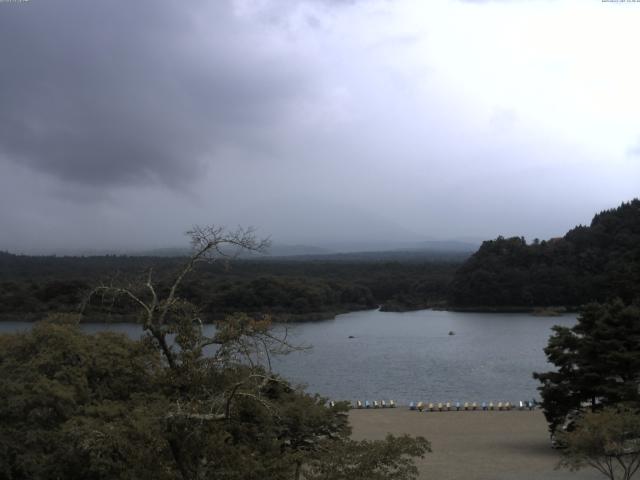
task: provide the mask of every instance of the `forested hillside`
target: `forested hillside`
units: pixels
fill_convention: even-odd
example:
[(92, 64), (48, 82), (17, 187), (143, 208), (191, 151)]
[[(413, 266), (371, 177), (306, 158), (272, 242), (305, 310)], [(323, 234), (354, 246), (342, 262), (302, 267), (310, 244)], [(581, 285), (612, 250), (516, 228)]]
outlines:
[(591, 301), (604, 301), (618, 296), (628, 303), (640, 297), (640, 200), (635, 199), (618, 207), (595, 215), (589, 226), (579, 226), (569, 231), (564, 237), (543, 241), (534, 240), (530, 245), (520, 237), (507, 238), (499, 237), (495, 240), (484, 242), (478, 251), (467, 260), (457, 272), (450, 286), (450, 303), (460, 307), (486, 306), (578, 306)]

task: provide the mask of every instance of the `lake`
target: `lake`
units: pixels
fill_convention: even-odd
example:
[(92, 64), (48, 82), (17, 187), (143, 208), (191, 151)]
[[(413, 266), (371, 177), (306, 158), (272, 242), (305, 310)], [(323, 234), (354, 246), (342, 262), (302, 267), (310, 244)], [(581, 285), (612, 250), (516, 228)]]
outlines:
[[(306, 384), (308, 390), (338, 400), (393, 399), (404, 404), (413, 401), (515, 401), (539, 397), (531, 372), (550, 370), (543, 351), (554, 324), (570, 326), (576, 323), (576, 316), (572, 314), (555, 317), (537, 317), (526, 314), (465, 313), (427, 310), (397, 313), (372, 310), (339, 315), (336, 319), (310, 323), (276, 325), (277, 331), (286, 328), (292, 343), (314, 346), (311, 350), (293, 353), (273, 360), (274, 369), (295, 383)], [(88, 332), (108, 330), (123, 332), (133, 338), (139, 338), (141, 327), (135, 324), (86, 324), (81, 327)], [(0, 322), (0, 333), (28, 329), (31, 324), (24, 322)]]

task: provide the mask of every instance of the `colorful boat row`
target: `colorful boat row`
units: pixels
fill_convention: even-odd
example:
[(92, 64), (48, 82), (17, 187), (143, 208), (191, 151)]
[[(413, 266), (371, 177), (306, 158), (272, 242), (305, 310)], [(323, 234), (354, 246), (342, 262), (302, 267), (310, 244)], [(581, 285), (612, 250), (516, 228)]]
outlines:
[(397, 403), (393, 400), (389, 400), (388, 402), (384, 400), (379, 401), (375, 400), (371, 402), (369, 400), (365, 400), (364, 403), (358, 399), (355, 404), (355, 408), (359, 409), (366, 408), (395, 408)]
[(480, 410), (484, 411), (493, 410), (533, 410), (537, 405), (535, 401), (519, 401), (517, 404), (508, 402), (483, 402), (479, 405), (475, 402), (464, 402), (462, 405), (459, 401), (454, 403), (450, 402), (428, 403), (422, 402), (412, 402), (408, 405), (410, 410), (425, 411), (445, 411)]

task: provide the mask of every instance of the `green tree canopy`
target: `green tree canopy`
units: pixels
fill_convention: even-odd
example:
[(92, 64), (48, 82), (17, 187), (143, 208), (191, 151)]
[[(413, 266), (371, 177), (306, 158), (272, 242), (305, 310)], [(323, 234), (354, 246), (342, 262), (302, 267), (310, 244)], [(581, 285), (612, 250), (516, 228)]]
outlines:
[(575, 430), (560, 434), (560, 440), (566, 447), (563, 451), (560, 466), (573, 470), (578, 470), (586, 466), (593, 467), (611, 480), (630, 480), (640, 467), (640, 415), (637, 410), (622, 407), (616, 408), (609, 407), (599, 412), (588, 412), (577, 423)]
[(556, 326), (545, 350), (549, 362), (556, 366), (558, 370), (542, 373), (534, 373), (534, 377), (543, 384), (539, 387), (543, 400), (543, 407), (552, 432), (560, 424), (569, 412), (582, 409), (586, 405), (590, 405), (593, 410), (601, 405), (613, 405), (622, 402), (639, 403), (640, 399), (638, 388), (640, 380), (640, 308), (635, 305), (626, 305), (619, 299), (606, 304), (589, 304), (582, 311), (575, 326), (570, 328)]
[[(77, 322), (52, 321), (35, 325), (32, 332), (0, 335), (0, 480), (101, 479), (206, 479), (245, 480), (318, 478), (316, 473), (341, 458), (342, 471), (355, 470), (372, 473), (369, 478), (408, 480), (417, 476), (410, 458), (423, 455), (430, 447), (423, 438), (393, 437), (374, 443), (351, 441), (345, 402), (329, 407), (324, 399), (298, 390), (270, 370), (270, 355), (289, 352), (294, 347), (271, 333), (269, 318), (235, 314), (218, 323), (213, 334), (205, 336), (198, 307), (178, 295), (181, 283), (197, 264), (212, 255), (227, 255), (227, 248), (261, 249), (262, 244), (254, 239), (251, 231), (228, 232), (210, 226), (192, 231), (194, 254), (179, 270), (169, 288), (157, 288), (150, 270), (142, 282), (100, 285), (91, 292), (110, 303), (126, 301), (138, 306), (145, 338), (137, 342), (115, 334), (85, 335), (79, 329)], [(383, 464), (369, 455), (372, 447), (382, 453)]]
[(162, 394), (162, 366), (160, 354), (147, 343), (131, 341), (122, 335), (109, 333), (84, 336), (74, 324), (62, 324), (48, 321), (36, 324), (31, 332), (0, 336), (0, 466), (0, 478), (11, 479), (104, 478), (142, 478), (146, 475), (153, 475), (157, 478), (171, 478), (171, 471), (156, 460), (167, 455), (167, 445), (161, 442), (163, 425), (158, 419), (168, 407), (168, 401)]
[(593, 301), (602, 302), (618, 297), (629, 303), (640, 297), (640, 199), (635, 199), (616, 208), (596, 214), (589, 226), (577, 226), (561, 237), (529, 244), (521, 237), (506, 238), (502, 237), (483, 243), (479, 250), (466, 261), (457, 272), (450, 286), (449, 299), (452, 304), (460, 306), (565, 306), (576, 307)]

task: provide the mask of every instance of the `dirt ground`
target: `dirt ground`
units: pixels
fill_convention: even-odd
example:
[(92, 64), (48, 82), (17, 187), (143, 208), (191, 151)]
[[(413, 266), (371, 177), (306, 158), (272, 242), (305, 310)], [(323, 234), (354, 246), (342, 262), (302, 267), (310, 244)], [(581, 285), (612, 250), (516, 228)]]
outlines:
[(352, 410), (349, 417), (353, 430), (353, 439), (383, 439), (386, 433), (420, 435), (430, 440), (433, 451), (417, 462), (421, 479), (440, 480), (460, 479), (467, 480), (601, 480), (605, 478), (595, 470), (587, 469), (577, 472), (555, 470), (559, 457), (558, 452), (550, 448), (547, 425), (541, 411), (496, 411), (426, 412), (409, 411), (405, 406), (393, 409)]

